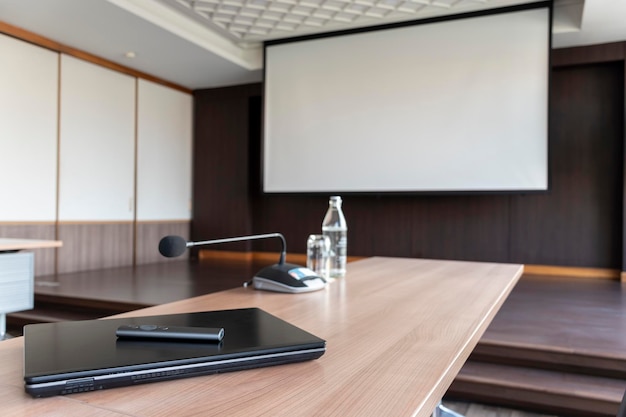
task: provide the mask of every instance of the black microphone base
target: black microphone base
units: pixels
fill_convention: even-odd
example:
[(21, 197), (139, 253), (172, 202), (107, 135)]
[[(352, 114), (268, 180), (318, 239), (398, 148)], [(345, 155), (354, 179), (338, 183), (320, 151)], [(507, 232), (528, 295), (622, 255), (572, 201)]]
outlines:
[(295, 264), (283, 263), (269, 266), (262, 269), (253, 277), (252, 282), (255, 289), (279, 292), (292, 293), (296, 293), (316, 291), (325, 288), (326, 284), (326, 280), (308, 268)]

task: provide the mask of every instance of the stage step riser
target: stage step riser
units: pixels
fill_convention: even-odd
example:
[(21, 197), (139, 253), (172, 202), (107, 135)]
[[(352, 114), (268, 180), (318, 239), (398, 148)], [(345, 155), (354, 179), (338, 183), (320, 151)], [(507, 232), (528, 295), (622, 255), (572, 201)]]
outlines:
[(477, 362), (484, 362), (552, 370), (557, 371), (615, 378), (626, 380), (626, 351), (624, 357), (617, 357), (594, 355), (590, 355), (547, 347), (537, 348), (516, 346), (511, 344), (496, 344), (489, 341), (481, 341), (471, 354), (470, 360)]
[(618, 408), (616, 405), (582, 399), (563, 397), (520, 390), (505, 389), (492, 385), (482, 385), (471, 382), (455, 381), (450, 389), (449, 399), (476, 402), (531, 411), (544, 414), (549, 413), (556, 416), (565, 417), (616, 417)]
[(485, 402), (506, 407), (518, 407), (561, 416), (600, 417), (615, 417), (626, 386), (626, 381), (622, 379), (609, 378), (554, 371), (479, 362), (469, 360), (466, 364), (449, 389), (445, 398), (478, 402)]

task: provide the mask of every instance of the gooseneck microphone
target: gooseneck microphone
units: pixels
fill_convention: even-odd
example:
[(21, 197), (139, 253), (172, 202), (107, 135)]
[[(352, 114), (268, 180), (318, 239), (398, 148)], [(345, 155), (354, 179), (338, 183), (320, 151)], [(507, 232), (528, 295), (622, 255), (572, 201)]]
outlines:
[(325, 288), (326, 280), (308, 268), (293, 264), (286, 263), (286, 241), (283, 235), (279, 233), (264, 234), (225, 238), (195, 242), (187, 241), (182, 237), (173, 235), (163, 237), (159, 243), (159, 252), (166, 257), (177, 257), (183, 254), (187, 248), (199, 246), (246, 241), (270, 238), (280, 238), (282, 243), (282, 249), (278, 263), (261, 269), (252, 279), (252, 283), (256, 289), (293, 293), (308, 292)]
[(159, 243), (159, 252), (166, 257), (177, 257), (183, 254), (187, 248), (198, 246), (246, 241), (270, 238), (280, 238), (282, 243), (282, 250), (280, 255), (279, 264), (283, 264), (285, 262), (286, 254), (286, 241), (283, 235), (279, 233), (271, 233), (267, 234), (264, 234), (225, 238), (195, 242), (187, 241), (183, 237), (172, 235), (163, 237)]

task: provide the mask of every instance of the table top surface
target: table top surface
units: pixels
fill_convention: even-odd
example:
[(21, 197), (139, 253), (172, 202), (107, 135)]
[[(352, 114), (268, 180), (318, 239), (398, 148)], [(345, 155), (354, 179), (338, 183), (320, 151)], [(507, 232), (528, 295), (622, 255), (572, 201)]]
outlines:
[(0, 401), (4, 413), (31, 416), (57, 412), (64, 416), (199, 416), (306, 416), (322, 414), (326, 416), (429, 416), (449, 386), (522, 273), (522, 265), (395, 258), (370, 258), (349, 264), (346, 277), (329, 283), (326, 289), (312, 293), (288, 294), (265, 292), (243, 287), (125, 313), (120, 316), (139, 316), (253, 307), (259, 307), (326, 340), (328, 349), (322, 357), (314, 361), (125, 387), (95, 392), (39, 399), (33, 399), (23, 391), (23, 338), (15, 338), (0, 343)]
[(61, 241), (53, 240), (23, 239), (13, 238), (0, 238), (0, 251), (10, 251), (28, 249), (48, 248), (61, 247), (62, 243)]

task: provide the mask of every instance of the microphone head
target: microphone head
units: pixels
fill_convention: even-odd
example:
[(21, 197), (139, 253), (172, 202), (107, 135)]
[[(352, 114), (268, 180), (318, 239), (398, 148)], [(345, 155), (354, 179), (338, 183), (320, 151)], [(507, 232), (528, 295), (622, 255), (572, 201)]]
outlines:
[(183, 238), (179, 236), (174, 236), (172, 235), (170, 236), (163, 237), (159, 243), (159, 250), (160, 254), (166, 257), (177, 257), (184, 253), (187, 248), (187, 241)]

